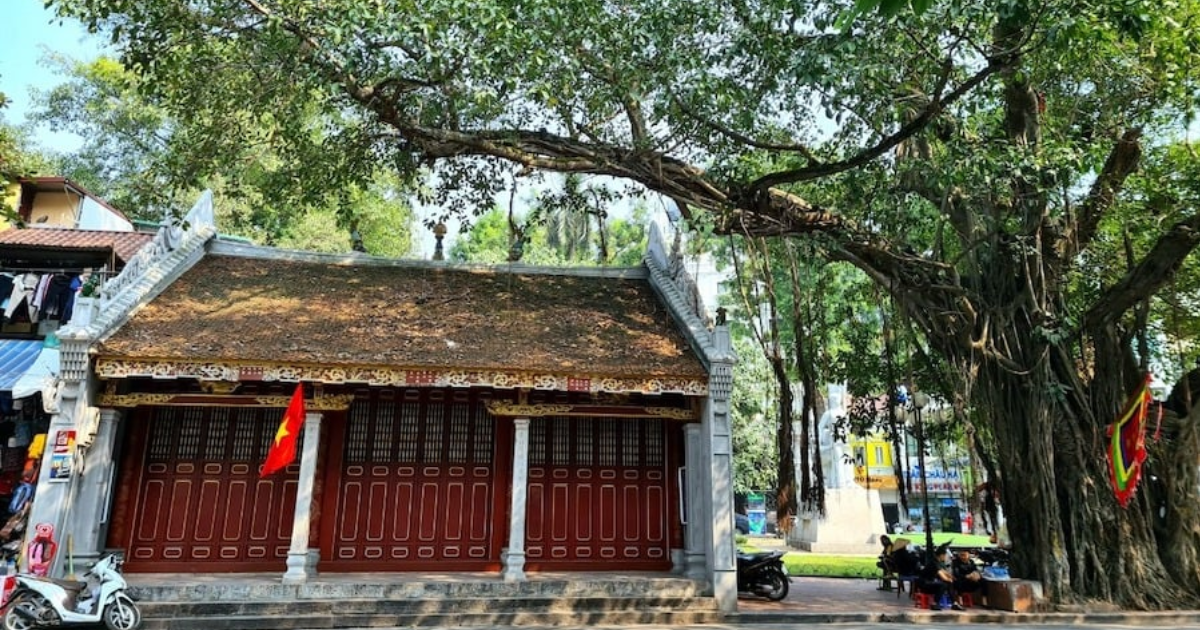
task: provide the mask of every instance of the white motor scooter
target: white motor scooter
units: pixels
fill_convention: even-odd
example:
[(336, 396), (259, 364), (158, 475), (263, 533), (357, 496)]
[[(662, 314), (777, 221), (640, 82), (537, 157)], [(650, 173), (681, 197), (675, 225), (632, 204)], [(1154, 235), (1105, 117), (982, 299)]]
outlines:
[(140, 610), (126, 591), (127, 583), (120, 572), (121, 561), (115, 555), (109, 555), (96, 562), (84, 575), (84, 583), (20, 574), (16, 577), (16, 586), (3, 612), (3, 630), (33, 630), (37, 628), (103, 624), (108, 630), (135, 630), (141, 626), (142, 618)]

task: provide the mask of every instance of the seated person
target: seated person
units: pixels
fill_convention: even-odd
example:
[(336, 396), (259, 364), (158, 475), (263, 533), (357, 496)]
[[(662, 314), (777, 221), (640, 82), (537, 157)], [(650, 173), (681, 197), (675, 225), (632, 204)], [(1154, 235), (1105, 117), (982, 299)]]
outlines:
[(882, 549), (877, 562), (877, 567), (881, 569), (882, 573), (879, 590), (891, 590), (890, 583), (896, 572), (892, 556), (893, 546), (891, 538), (885, 534), (880, 536), (880, 542)]
[(972, 593), (982, 589), (982, 576), (969, 551), (965, 549), (957, 551), (951, 563), (951, 572), (953, 579), (953, 588), (956, 602), (961, 604), (961, 595), (965, 593)]
[[(954, 579), (950, 569), (947, 547), (942, 546), (937, 548), (933, 562), (924, 567), (918, 579), (918, 586), (921, 592), (931, 595), (933, 599), (932, 610), (942, 610), (941, 602), (948, 598), (953, 589)], [(951, 606), (957, 611), (963, 608), (956, 603)]]
[(905, 538), (898, 538), (893, 542), (891, 552), (889, 555), (889, 563), (897, 575), (906, 577), (911, 576), (917, 576), (920, 571), (920, 559), (917, 554), (908, 548), (909, 540)]

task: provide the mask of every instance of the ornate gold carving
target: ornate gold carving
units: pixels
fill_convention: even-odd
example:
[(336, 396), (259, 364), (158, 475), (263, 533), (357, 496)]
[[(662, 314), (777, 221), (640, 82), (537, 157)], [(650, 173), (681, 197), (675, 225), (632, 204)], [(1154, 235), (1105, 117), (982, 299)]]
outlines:
[(645, 409), (651, 417), (655, 417), (682, 420), (698, 420), (698, 414), (690, 409), (686, 409), (666, 407), (651, 407)]
[(567, 374), (530, 373), (521, 371), (441, 369), (414, 370), (345, 366), (308, 366), (228, 361), (206, 362), (102, 358), (96, 360), (96, 375), (105, 379), (148, 377), (160, 379), (181, 378), (195, 378), (206, 381), (245, 382), (249, 381), (286, 382), (304, 381), (311, 383), (337, 384), (348, 383), (397, 387), (483, 387), (600, 393), (639, 393), (648, 394), (679, 393), (691, 396), (706, 396), (709, 391), (707, 378), (629, 378)]
[(552, 416), (617, 417), (657, 419), (662, 418), (680, 420), (697, 420), (697, 414), (691, 410), (667, 407), (621, 407), (581, 404), (577, 405), (531, 404), (523, 404), (500, 401), (491, 401), (487, 403), (488, 412), (496, 416), (530, 418)]
[[(324, 395), (305, 400), (305, 411), (339, 411), (348, 409), (354, 399), (354, 395), (348, 394), (346, 395)], [(261, 406), (278, 407), (288, 407), (292, 396), (258, 396), (254, 398)]]
[(487, 406), (489, 413), (500, 416), (517, 417), (524, 417), (528, 418), (536, 417), (570, 415), (573, 405), (548, 405), (511, 403), (499, 401), (488, 401)]
[(200, 386), (203, 391), (209, 394), (217, 394), (226, 395), (231, 394), (241, 386), (241, 382), (217, 381), (201, 381)]
[[(228, 396), (201, 394), (171, 393), (136, 393), (120, 395), (106, 392), (100, 395), (98, 405), (104, 407), (171, 406), (202, 406), (206, 407), (239, 406), (258, 406), (284, 408), (290, 403), (291, 396)], [(354, 399), (353, 394), (320, 396), (305, 400), (305, 411), (343, 411), (348, 409)]]
[(98, 404), (102, 407), (135, 407), (145, 405), (160, 405), (167, 404), (177, 396), (177, 394), (163, 394), (141, 393), (119, 395), (106, 392), (100, 395)]

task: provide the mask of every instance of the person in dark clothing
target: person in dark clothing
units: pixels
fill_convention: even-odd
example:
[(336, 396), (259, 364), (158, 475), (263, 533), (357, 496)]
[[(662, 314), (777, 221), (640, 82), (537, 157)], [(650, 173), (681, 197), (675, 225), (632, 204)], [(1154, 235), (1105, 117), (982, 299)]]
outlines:
[[(920, 591), (933, 597), (933, 610), (942, 610), (941, 603), (948, 597), (952, 590), (954, 581), (950, 568), (947, 550), (943, 547), (939, 547), (935, 553), (934, 561), (923, 568), (919, 578), (918, 585)], [(954, 609), (961, 610), (961, 606), (953, 604)]]
[(953, 588), (956, 603), (961, 604), (961, 595), (965, 593), (974, 593), (982, 588), (982, 576), (969, 551), (964, 549), (957, 551), (951, 563), (951, 572), (953, 579)]
[(910, 541), (905, 538), (898, 538), (892, 544), (889, 556), (891, 565), (897, 575), (906, 577), (918, 575), (921, 567), (920, 559), (918, 555), (908, 548)]

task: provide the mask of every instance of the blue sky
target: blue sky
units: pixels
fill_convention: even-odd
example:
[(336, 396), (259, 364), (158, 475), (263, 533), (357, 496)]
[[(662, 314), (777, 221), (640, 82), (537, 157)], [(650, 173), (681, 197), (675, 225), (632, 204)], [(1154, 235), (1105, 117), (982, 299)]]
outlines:
[[(5, 41), (0, 52), (0, 89), (11, 102), (0, 114), (7, 123), (22, 124), (31, 106), (30, 88), (47, 90), (63, 80), (41, 65), (40, 60), (47, 50), (84, 60), (95, 58), (104, 50), (104, 40), (87, 34), (85, 28), (77, 22), (57, 19), (51, 10), (44, 8), (44, 0), (5, 0)], [(36, 129), (35, 140), (42, 148), (57, 152), (68, 152), (78, 147), (79, 139), (71, 134), (57, 133), (49, 129)]]

